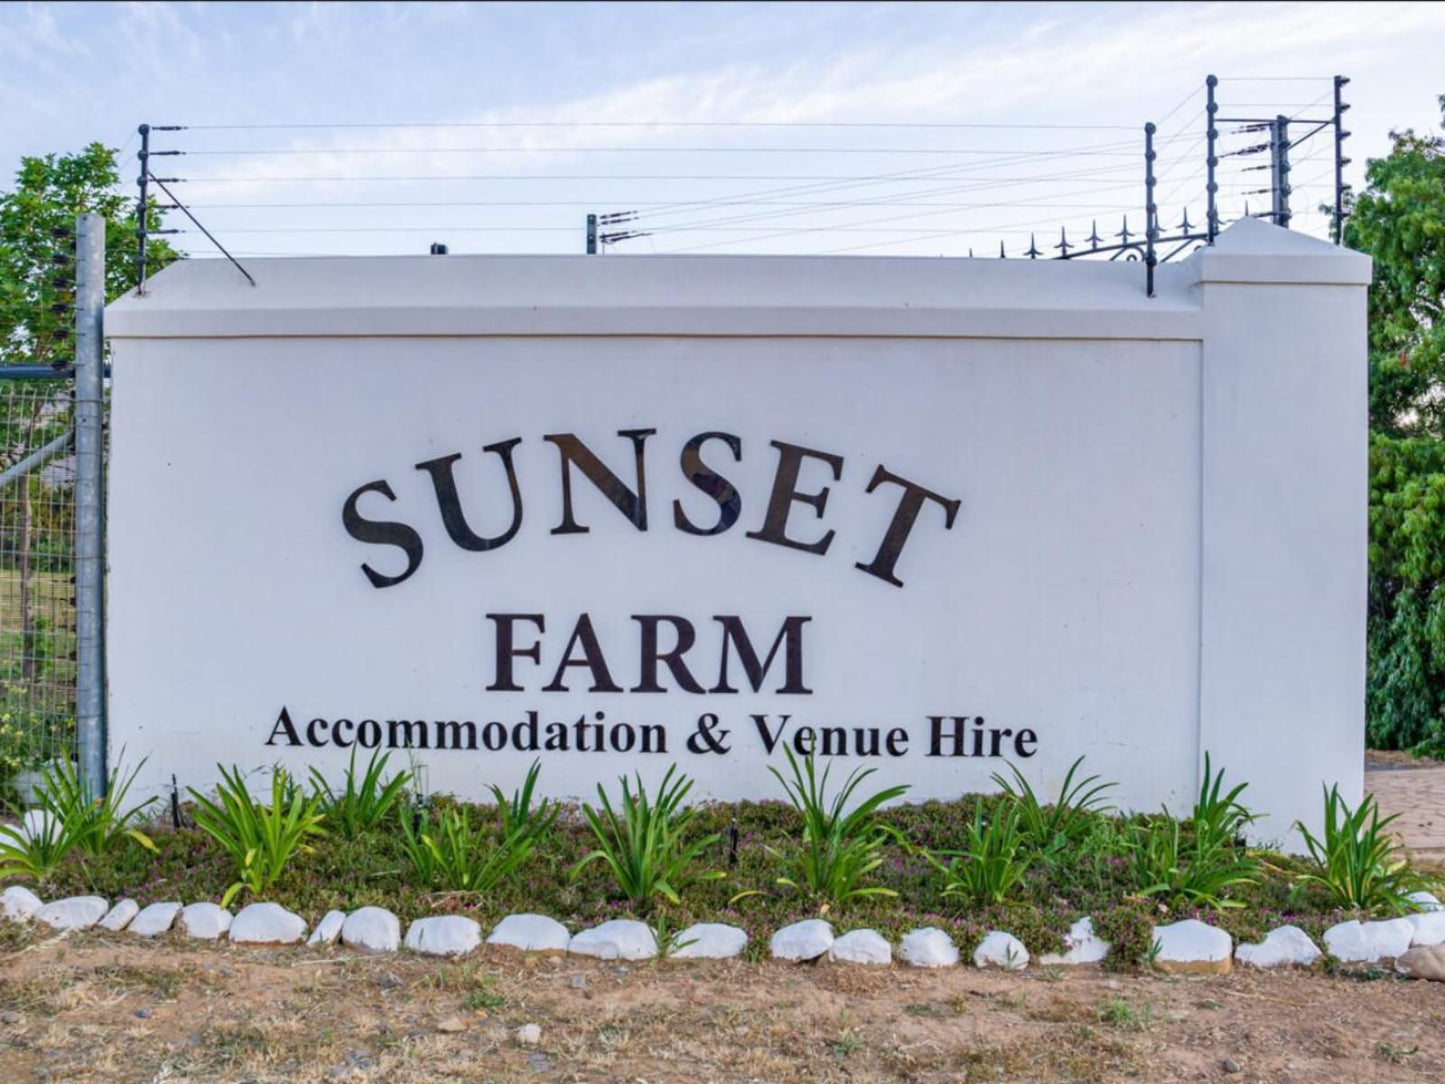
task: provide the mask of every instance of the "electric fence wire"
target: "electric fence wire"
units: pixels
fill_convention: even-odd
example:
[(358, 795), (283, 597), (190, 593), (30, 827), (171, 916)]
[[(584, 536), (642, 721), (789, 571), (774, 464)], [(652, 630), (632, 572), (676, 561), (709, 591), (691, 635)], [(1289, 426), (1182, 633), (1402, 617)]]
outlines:
[[(771, 240), (784, 237), (821, 232), (827, 232), (828, 228), (813, 226), (784, 231), (775, 231), (752, 240)], [(1172, 108), (1165, 114), (1164, 123), (1171, 119), (1204, 91), (1201, 85), (1190, 91)], [(746, 242), (727, 240), (666, 250), (673, 252), (694, 252)], [(917, 240), (925, 240), (944, 236), (955, 237), (960, 235), (960, 231), (936, 231), (925, 238), (911, 238)], [(1133, 149), (1120, 152), (1126, 157), (1132, 158), (1137, 162), (1139, 154), (1138, 144), (1134, 143)], [(851, 224), (831, 227), (843, 232), (856, 227)], [(903, 216), (893, 220), (867, 220), (872, 221), (899, 221), (924, 216)], [(1179, 136), (1191, 121), (1182, 126), (1168, 142)], [(1134, 183), (1124, 183), (1113, 187), (1117, 189), (1134, 187)], [(999, 227), (981, 227), (977, 232), (986, 232)], [(1025, 205), (1028, 201), (1016, 201), (1016, 205)], [(901, 238), (900, 243), (911, 239)], [(754, 220), (765, 216), (753, 216)], [(1202, 108), (1198, 116), (1203, 115)]]
[[(197, 194), (186, 207), (225, 218), (218, 235), (328, 235), (340, 238), (396, 235), (578, 235), (581, 226), (546, 218), (532, 223), (509, 213), (499, 221), (371, 222), (357, 220), (354, 212), (507, 211), (524, 208), (625, 208), (631, 238), (715, 238), (662, 249), (667, 253), (711, 250), (791, 251), (789, 240), (824, 235), (887, 234), (889, 239), (822, 250), (848, 252), (989, 234), (1031, 236), (1031, 228), (1058, 224), (1057, 219), (1027, 218), (974, 226), (960, 220), (977, 212), (1007, 208), (1078, 213), (1091, 221), (1101, 213), (1130, 212), (1143, 205), (1119, 196), (1140, 191), (1141, 139), (1060, 146), (905, 145), (900, 139), (881, 147), (837, 140), (821, 147), (800, 138), (809, 131), (923, 135), (954, 130), (1016, 134), (1046, 132), (1139, 132), (1139, 126), (1111, 124), (1000, 124), (959, 122), (781, 121), (640, 121), (492, 120), (412, 123), (180, 125), (190, 133), (398, 131), (523, 133), (524, 139), (483, 145), (333, 146), (197, 145), (196, 137), (180, 136), (167, 167), (191, 157), (197, 166), (234, 158), (248, 165), (241, 173), (199, 169), (169, 180)], [(945, 156), (946, 163), (891, 171), (776, 171), (714, 170), (565, 172), (551, 169), (484, 172), (386, 172), (345, 168), (273, 173), (265, 163), (312, 159), (333, 167), (394, 157), (498, 156), (498, 163), (530, 154), (594, 156), (729, 156), (743, 166), (788, 154), (798, 163), (840, 156)], [(1187, 224), (1190, 202), (1203, 195), (1200, 122), (1202, 84), (1185, 95), (1160, 119), (1156, 155), (1161, 219), (1182, 190), (1191, 193), (1179, 208)], [(415, 199), (345, 198), (347, 185), (546, 185), (599, 183), (605, 190), (592, 199), (534, 198)], [(533, 142), (524, 136), (530, 131), (618, 132), (653, 140), (675, 131), (757, 132), (745, 142), (664, 144)], [(1263, 195), (1241, 148), (1224, 153), (1217, 175), (1220, 199), (1234, 213), (1246, 195)], [(1222, 111), (1267, 108), (1294, 121), (1332, 96), (1332, 77), (1331, 90), (1310, 102), (1230, 102)], [(246, 185), (277, 193), (278, 199), (226, 199), (211, 186)], [(284, 197), (289, 185), (328, 184), (338, 199)], [(1228, 82), (1309, 82), (1317, 77), (1229, 77)], [(730, 191), (677, 198), (691, 187), (729, 185)], [(909, 213), (844, 218), (848, 210), (884, 209)], [(260, 226), (244, 221), (249, 212), (266, 213), (273, 221)], [(786, 146), (764, 144), (761, 132), (785, 135)], [(286, 212), (312, 212), (290, 224), (274, 222)], [(309, 255), (303, 252), (242, 251), (242, 255)], [(1309, 192), (1327, 174), (1291, 186)], [(1229, 137), (1259, 138), (1246, 124)], [(1295, 168), (1313, 159), (1309, 154), (1294, 158)], [(619, 196), (617, 185), (642, 185)], [(334, 212), (352, 221), (326, 222)]]

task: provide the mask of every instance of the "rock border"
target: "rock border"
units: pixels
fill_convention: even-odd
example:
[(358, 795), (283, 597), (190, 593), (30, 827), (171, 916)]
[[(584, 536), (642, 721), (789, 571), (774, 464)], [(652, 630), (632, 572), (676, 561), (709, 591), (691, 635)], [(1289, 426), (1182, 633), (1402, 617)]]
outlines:
[[(479, 925), (468, 916), (452, 914), (424, 917), (410, 923), (403, 941), (401, 921), (387, 909), (372, 906), (329, 912), (308, 932), (304, 919), (273, 902), (252, 902), (235, 915), (211, 902), (138, 904), (126, 897), (114, 903), (96, 896), (69, 897), (45, 903), (28, 888), (13, 884), (0, 893), (0, 921), (47, 924), (59, 935), (90, 928), (151, 938), (175, 930), (190, 938), (279, 947), (302, 944), (321, 950), (340, 943), (355, 950), (385, 954), (402, 950), (454, 958), (471, 955), (484, 944), (527, 953), (565, 953), (607, 960), (685, 960), (737, 958), (750, 942), (746, 930), (720, 923), (700, 923), (673, 936), (668, 945), (657, 945), (654, 929), (636, 920), (616, 919), (573, 932), (549, 916), (511, 913), (498, 921), (484, 939)], [(1421, 895), (1418, 912), (1400, 918), (1342, 922), (1325, 931), (1323, 949), (1293, 924), (1273, 928), (1259, 943), (1235, 945), (1226, 931), (1192, 918), (1154, 927), (1150, 962), (1156, 970), (1186, 974), (1223, 974), (1237, 964), (1254, 968), (1311, 967), (1326, 959), (1343, 964), (1394, 964), (1401, 973), (1433, 978), (1430, 968), (1408, 966), (1426, 953), (1445, 956), (1445, 915), (1433, 897)], [(895, 945), (875, 930), (863, 928), (836, 934), (827, 920), (812, 918), (785, 925), (770, 935), (769, 957), (783, 962), (878, 967), (897, 963), (920, 968), (951, 968), (962, 963), (959, 949), (946, 932), (933, 926), (911, 930)], [(1017, 937), (1004, 930), (989, 930), (969, 961), (976, 967), (1021, 971), (1030, 967), (1053, 968), (1100, 964), (1112, 947), (1096, 935), (1091, 917), (1076, 920), (1064, 939), (1067, 952), (1032, 957)]]

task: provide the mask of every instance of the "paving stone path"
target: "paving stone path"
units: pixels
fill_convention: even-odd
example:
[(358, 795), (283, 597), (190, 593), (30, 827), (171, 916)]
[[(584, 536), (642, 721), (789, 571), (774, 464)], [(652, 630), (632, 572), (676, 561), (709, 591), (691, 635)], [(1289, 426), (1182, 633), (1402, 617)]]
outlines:
[(1435, 863), (1445, 863), (1445, 767), (1424, 768), (1372, 768), (1365, 772), (1365, 789), (1376, 796), (1383, 814), (1399, 813), (1400, 817), (1393, 825), (1408, 848), (1420, 857)]

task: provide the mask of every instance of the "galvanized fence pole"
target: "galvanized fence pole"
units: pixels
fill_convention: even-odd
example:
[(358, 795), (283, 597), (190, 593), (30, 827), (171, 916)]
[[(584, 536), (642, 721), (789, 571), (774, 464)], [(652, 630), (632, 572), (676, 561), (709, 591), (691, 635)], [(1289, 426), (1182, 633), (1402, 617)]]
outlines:
[(103, 315), (105, 299), (105, 218), (99, 214), (81, 214), (77, 220), (75, 373), (77, 704), (77, 723), (80, 776), (93, 796), (103, 796), (106, 783), (104, 692), (103, 457), (104, 451), (103, 356)]

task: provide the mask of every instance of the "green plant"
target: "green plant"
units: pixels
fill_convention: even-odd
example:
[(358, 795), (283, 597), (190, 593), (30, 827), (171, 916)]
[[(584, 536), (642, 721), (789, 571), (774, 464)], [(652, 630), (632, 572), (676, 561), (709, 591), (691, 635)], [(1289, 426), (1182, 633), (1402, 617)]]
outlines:
[(1217, 774), (1212, 773), (1211, 756), (1206, 751), (1204, 762), (1204, 777), (1191, 816), (1195, 847), (1202, 850), (1234, 846), (1242, 837), (1244, 829), (1258, 818), (1239, 801), (1239, 797), (1247, 787), (1248, 783), (1240, 783), (1221, 797), (1225, 772), (1222, 767)]
[(1337, 784), (1325, 790), (1324, 838), (1320, 840), (1302, 824), (1297, 825), (1312, 860), (1321, 872), (1301, 874), (1298, 881), (1323, 886), (1341, 907), (1398, 915), (1414, 909), (1407, 895), (1430, 886), (1429, 880), (1409, 866), (1396, 843), (1385, 830), (1400, 814), (1381, 817), (1373, 794), (1366, 796), (1353, 811), (1340, 795)]
[(482, 975), (477, 978), (477, 988), (466, 994), (462, 1003), (464, 1008), (473, 1011), (482, 1011), (498, 1008), (505, 1004), (505, 998), (493, 989), (491, 976)]
[(498, 785), (492, 784), (489, 788), (494, 797), (499, 812), (501, 836), (506, 838), (521, 830), (538, 839), (550, 829), (560, 813), (560, 808), (548, 799), (544, 799), (533, 808), (532, 800), (540, 770), (540, 758), (529, 767), (521, 787), (508, 800)]
[(87, 856), (98, 859), (128, 839), (154, 852), (155, 847), (148, 835), (131, 825), (157, 799), (152, 797), (129, 808), (124, 808), (128, 792), (144, 764), (144, 759), (127, 775), (123, 775), (119, 766), (110, 774), (104, 798), (92, 798), (77, 769), (68, 759), (61, 758), (45, 769), (36, 795), (38, 807), (67, 827), (73, 840), (74, 847)]
[(682, 938), (685, 929), (674, 927), (665, 912), (658, 912), (651, 928), (657, 948), (657, 958), (666, 959), (685, 948), (696, 943), (697, 938)]
[(312, 790), (319, 800), (318, 810), (324, 816), (329, 829), (346, 838), (353, 839), (362, 833), (376, 829), (398, 805), (413, 777), (411, 772), (404, 770), (387, 779), (383, 779), (390, 753), (374, 752), (361, 775), (357, 775), (356, 752), (353, 748), (345, 776), (345, 787), (339, 793), (335, 792), (320, 771), (314, 767), (310, 769)]
[(37, 814), (28, 825), (0, 826), (0, 876), (20, 875), (40, 880), (52, 874), (71, 851), (76, 850), (90, 858), (100, 858), (116, 849), (123, 842), (129, 839), (152, 851), (156, 849), (150, 838), (132, 823), (155, 801), (154, 797), (125, 810), (126, 797), (144, 761), (125, 776), (119, 767), (111, 774), (104, 798), (92, 799), (75, 766), (67, 759), (60, 759), (45, 768), (37, 792)]
[(29, 823), (17, 825), (0, 825), (0, 878), (23, 877), (35, 880), (44, 880), (52, 874), (75, 845), (73, 828), (51, 814), (43, 814)]
[(719, 880), (725, 875), (719, 871), (698, 872), (695, 867), (702, 853), (722, 837), (715, 833), (690, 841), (686, 838), (696, 810), (681, 805), (693, 783), (673, 765), (666, 771), (654, 798), (650, 798), (639, 773), (634, 794), (626, 776), (620, 777), (622, 796), (617, 809), (600, 783), (597, 787), (600, 809), (584, 803), (583, 812), (597, 845), (574, 866), (573, 877), (595, 860), (608, 866), (620, 891), (638, 907), (647, 907), (658, 895), (674, 903), (680, 903), (680, 893), (695, 880)]
[(192, 788), (187, 789), (196, 804), (193, 817), (198, 827), (223, 847), (234, 860), (238, 879), (225, 891), (220, 905), (227, 906), (243, 888), (257, 896), (276, 882), (296, 853), (311, 853), (308, 837), (325, 835), (319, 796), (305, 795), (283, 768), (274, 767), (271, 776), (271, 803), (263, 806), (252, 797), (238, 767), (228, 769), (217, 765), (223, 781), (217, 786), (215, 802)]
[(403, 817), (403, 847), (421, 883), (427, 887), (457, 892), (488, 892), (525, 863), (534, 851), (539, 838), (530, 825), (516, 826), (498, 842), (488, 832), (472, 827), (470, 807), (450, 806), (440, 811), (422, 810), (416, 815), (415, 822)]
[(937, 853), (922, 852), (925, 857), (945, 878), (944, 895), (960, 897), (971, 903), (980, 904), (1000, 903), (1023, 877), (1029, 866), (1029, 857), (1023, 852), (1024, 836), (1021, 827), (1022, 815), (1017, 801), (1006, 798), (997, 804), (993, 817), (985, 818), (983, 803), (976, 804), (967, 835), (967, 845), (963, 850)]
[(1199, 850), (1183, 832), (1182, 825), (1166, 815), (1164, 821), (1136, 826), (1131, 861), (1134, 882), (1140, 895), (1158, 897), (1173, 903), (1182, 902), (1221, 909), (1243, 907), (1242, 902), (1227, 898), (1226, 892), (1234, 886), (1254, 883), (1259, 869), (1258, 860), (1229, 846)]
[(837, 904), (863, 896), (896, 896), (893, 890), (877, 886), (862, 886), (861, 881), (882, 863), (882, 848), (891, 831), (875, 820), (875, 812), (885, 803), (907, 792), (907, 785), (889, 787), (864, 798), (850, 812), (846, 809), (856, 790), (876, 769), (856, 769), (849, 774), (839, 792), (830, 799), (827, 792), (831, 763), (818, 778), (811, 753), (800, 765), (790, 749), (783, 747), (793, 779), (787, 780), (775, 767), (769, 766), (803, 820), (802, 850), (789, 861), (780, 851), (769, 848), (771, 854), (790, 862), (789, 875), (779, 878), (777, 883), (806, 890)]
[(1152, 1005), (1147, 1003), (1140, 1010), (1123, 998), (1113, 997), (1101, 1001), (1096, 1011), (1098, 1022), (1123, 1030), (1145, 1030), (1149, 1025), (1153, 1016)]
[(1112, 808), (1104, 799), (1104, 792), (1116, 786), (1113, 782), (1099, 783), (1100, 775), (1090, 775), (1075, 783), (1074, 778), (1084, 759), (1083, 755), (1073, 762), (1065, 776), (1058, 795), (1050, 806), (1041, 805), (1033, 789), (1017, 767), (1009, 763), (1012, 781), (995, 772), (990, 778), (1013, 801), (1019, 810), (1019, 826), (1026, 846), (1047, 860), (1058, 856), (1092, 830), (1096, 818), (1090, 815), (1105, 812)]
[(1162, 819), (1136, 825), (1131, 843), (1131, 864), (1135, 886), (1141, 895), (1221, 909), (1244, 906), (1227, 895), (1232, 888), (1256, 883), (1262, 866), (1241, 842), (1243, 828), (1257, 819), (1238, 799), (1248, 785), (1242, 782), (1223, 794), (1224, 768), (1214, 773), (1210, 757), (1206, 752), (1203, 777), (1189, 823), (1190, 833), (1164, 809)]

